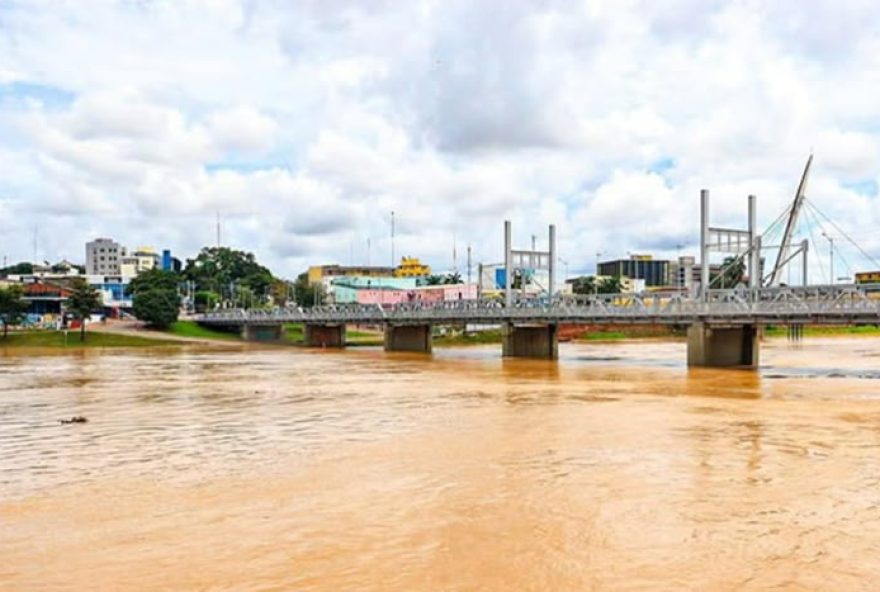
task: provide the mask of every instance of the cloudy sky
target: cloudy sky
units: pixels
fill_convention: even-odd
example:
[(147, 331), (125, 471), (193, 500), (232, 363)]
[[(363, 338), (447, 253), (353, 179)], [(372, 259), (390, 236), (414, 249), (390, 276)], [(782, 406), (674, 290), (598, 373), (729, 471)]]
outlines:
[[(712, 190), (714, 225), (744, 226), (747, 193), (758, 194), (761, 225), (771, 222), (791, 198), (808, 153), (816, 152), (808, 198), (872, 255), (880, 259), (880, 20), (869, 0), (690, 0), (482, 1), (96, 0), (0, 0), (0, 255), (11, 261), (32, 259), (36, 227), (38, 260), (83, 259), (86, 239), (110, 236), (125, 244), (169, 248), (183, 258), (216, 241), (216, 214), (221, 212), (223, 244), (253, 251), (279, 275), (293, 276), (311, 263), (390, 262), (390, 211), (396, 212), (396, 253), (423, 257), (439, 271), (453, 267), (453, 244), (463, 271), (466, 245), (472, 245), (474, 262), (501, 260), (503, 219), (512, 218), (518, 246), (546, 240), (546, 225), (556, 222), (563, 270), (592, 271), (598, 251), (604, 259), (641, 251), (667, 257), (696, 251), (699, 188)], [(842, 249), (835, 270), (871, 267), (865, 256)], [(827, 266), (827, 241), (816, 237)], [(816, 222), (803, 233), (822, 231)]]

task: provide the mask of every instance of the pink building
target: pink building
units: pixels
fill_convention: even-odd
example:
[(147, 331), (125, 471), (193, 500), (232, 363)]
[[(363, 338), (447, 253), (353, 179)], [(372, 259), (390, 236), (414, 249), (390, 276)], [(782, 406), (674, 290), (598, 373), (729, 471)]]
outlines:
[(455, 284), (451, 285), (424, 286), (411, 289), (357, 289), (357, 303), (362, 304), (372, 304), (391, 305), (410, 302), (424, 302), (428, 303), (446, 301), (468, 300), (477, 299), (477, 286), (472, 284)]

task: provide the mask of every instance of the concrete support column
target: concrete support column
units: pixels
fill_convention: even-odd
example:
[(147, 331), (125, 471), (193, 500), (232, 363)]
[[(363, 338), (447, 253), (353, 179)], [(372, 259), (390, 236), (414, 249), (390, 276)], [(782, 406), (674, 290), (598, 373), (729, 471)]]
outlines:
[(512, 323), (505, 323), (502, 328), (502, 339), (503, 357), (539, 358), (554, 360), (558, 358), (558, 324), (547, 324), (518, 326)]
[(549, 271), (548, 292), (549, 300), (552, 301), (555, 293), (556, 267), (556, 230), (555, 225), (551, 224), (549, 227)]
[(404, 325), (398, 326), (390, 325), (386, 325), (384, 335), (384, 347), (385, 351), (428, 353), (432, 353), (432, 327), (429, 325)]
[(283, 336), (284, 330), (282, 325), (258, 325), (246, 324), (241, 327), (241, 335), (244, 340), (249, 341), (261, 341), (268, 342), (280, 340)]
[(304, 326), (304, 342), (306, 346), (315, 347), (343, 348), (345, 346), (346, 330), (345, 324), (316, 324), (306, 323)]
[(749, 287), (755, 289), (759, 287), (760, 281), (760, 254), (757, 250), (757, 226), (756, 219), (757, 215), (756, 206), (756, 195), (748, 195), (748, 222), (749, 244), (750, 252), (747, 260), (747, 264), (749, 279)]
[(710, 279), (709, 248), (709, 191), (704, 188), (701, 192), (701, 207), (700, 254), (701, 276), (700, 294), (703, 301), (707, 301)]
[(687, 353), (689, 366), (714, 367), (741, 367), (755, 369), (759, 366), (759, 331), (757, 325), (744, 325), (732, 327), (714, 327), (699, 322), (691, 325), (688, 329), (688, 348)]
[(511, 223), (508, 219), (504, 224), (504, 255), (505, 259), (504, 263), (505, 267), (505, 306), (509, 309), (512, 305), (512, 254), (512, 234)]

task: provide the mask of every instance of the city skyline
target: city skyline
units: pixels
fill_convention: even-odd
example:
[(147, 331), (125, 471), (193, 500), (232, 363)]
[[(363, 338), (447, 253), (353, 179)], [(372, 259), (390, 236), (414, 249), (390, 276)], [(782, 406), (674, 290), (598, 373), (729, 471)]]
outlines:
[(593, 269), (598, 251), (610, 258), (643, 251), (670, 258), (697, 250), (699, 189), (713, 190), (713, 223), (741, 227), (745, 222), (746, 194), (759, 195), (759, 226), (764, 227), (790, 202), (806, 155), (815, 150), (816, 160), (808, 194), (875, 257), (880, 255), (878, 184), (880, 137), (875, 127), (879, 37), (872, 4), (721, 2), (677, 1), (663, 10), (647, 2), (501, 3), (331, 3), (217, 2), (6, 3), (0, 9), (0, 252), (11, 263), (32, 258), (35, 227), (38, 259), (81, 261), (86, 241), (105, 235), (128, 245), (152, 244), (189, 257), (215, 242), (218, 211), (224, 245), (253, 252), (277, 274), (291, 278), (314, 263), (366, 263), (390, 264), (390, 212), (395, 211), (395, 253), (420, 257), (438, 271), (451, 268), (456, 244), (460, 270), (466, 245), (472, 245), (474, 261), (497, 262), (502, 251), (503, 219), (512, 219), (516, 244), (525, 245), (552, 222), (559, 228), (559, 251), (572, 275)]

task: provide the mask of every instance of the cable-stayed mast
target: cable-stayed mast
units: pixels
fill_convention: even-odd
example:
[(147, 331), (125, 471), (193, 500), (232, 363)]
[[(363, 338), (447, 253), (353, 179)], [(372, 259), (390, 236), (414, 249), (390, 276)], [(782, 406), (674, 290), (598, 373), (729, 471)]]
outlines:
[(804, 201), (807, 182), (810, 169), (814, 154), (810, 154), (808, 159), (792, 204), (785, 230), (775, 264), (768, 285), (778, 285), (782, 269), (789, 259), (789, 253), (791, 245), (791, 239), (797, 224), (799, 214)]

